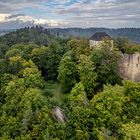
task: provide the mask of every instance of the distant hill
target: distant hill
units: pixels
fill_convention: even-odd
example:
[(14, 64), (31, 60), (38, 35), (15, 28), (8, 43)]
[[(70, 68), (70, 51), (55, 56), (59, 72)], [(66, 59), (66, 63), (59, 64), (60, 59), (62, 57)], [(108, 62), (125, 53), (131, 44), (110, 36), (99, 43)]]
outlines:
[(66, 28), (62, 29), (60, 28), (56, 28), (54, 29), (50, 29), (51, 31), (56, 33), (59, 34), (59, 35), (67, 38), (68, 37), (74, 36), (77, 37), (85, 37), (89, 38), (96, 32), (105, 32), (111, 36), (112, 37), (125, 37), (135, 42), (140, 43), (140, 28), (123, 28), (117, 29), (101, 28)]
[(0, 36), (4, 35), (11, 32), (15, 31), (17, 29), (0, 29)]
[(44, 29), (43, 27), (37, 26), (35, 27), (30, 27), (32, 28), (27, 27), (15, 30), (13, 29), (0, 29), (0, 42), (9, 46), (10, 46), (16, 43), (31, 43), (47, 45), (51, 43), (56, 42), (60, 39), (60, 37), (66, 38), (73, 37), (81, 37), (90, 38), (94, 33), (99, 32), (105, 32), (112, 37), (116, 38), (117, 37), (124, 37), (129, 39), (133, 41), (133, 42), (140, 43), (140, 28), (122, 28), (118, 29), (100, 28), (63, 28), (65, 29), (59, 28), (52, 28)]

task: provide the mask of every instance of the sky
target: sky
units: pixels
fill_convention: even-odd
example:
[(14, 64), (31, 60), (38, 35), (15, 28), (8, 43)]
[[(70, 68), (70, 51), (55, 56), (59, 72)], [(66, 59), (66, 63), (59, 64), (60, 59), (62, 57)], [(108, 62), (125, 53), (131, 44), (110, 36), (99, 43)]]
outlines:
[(83, 27), (81, 28), (96, 27), (118, 28), (127, 27), (140, 27), (140, 0), (0, 0), (0, 29), (13, 29), (22, 28), (26, 26), (40, 25), (44, 27), (61, 28), (70, 27)]

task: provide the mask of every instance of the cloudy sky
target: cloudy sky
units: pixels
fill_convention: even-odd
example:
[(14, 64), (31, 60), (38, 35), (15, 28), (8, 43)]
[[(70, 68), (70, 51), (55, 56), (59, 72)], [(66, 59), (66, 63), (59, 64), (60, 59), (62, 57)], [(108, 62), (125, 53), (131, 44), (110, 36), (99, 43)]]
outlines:
[(41, 25), (45, 27), (84, 27), (82, 28), (89, 27), (109, 27), (113, 28), (128, 27), (140, 27), (140, 0), (0, 0), (0, 29), (19, 28), (27, 26), (37, 25)]

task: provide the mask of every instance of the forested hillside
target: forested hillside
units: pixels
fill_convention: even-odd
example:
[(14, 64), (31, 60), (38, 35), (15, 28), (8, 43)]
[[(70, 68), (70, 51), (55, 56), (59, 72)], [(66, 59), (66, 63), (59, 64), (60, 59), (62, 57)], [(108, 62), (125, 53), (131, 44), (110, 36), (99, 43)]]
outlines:
[(136, 83), (130, 81), (122, 80), (118, 74), (118, 67), (117, 63), (121, 52), (134, 53), (140, 50), (140, 46), (127, 40), (119, 38), (115, 40), (113, 48), (108, 40), (104, 40), (100, 49), (94, 48), (90, 49), (88, 39), (64, 39), (56, 36), (47, 30), (40, 27), (33, 27), (18, 30), (1, 37), (0, 38), (0, 119), (0, 140), (128, 140), (140, 140), (140, 82)]
[(54, 29), (51, 29), (51, 31), (58, 33), (59, 33), (60, 36), (67, 37), (75, 36), (76, 37), (83, 37), (90, 38), (94, 33), (99, 32), (105, 32), (111, 36), (112, 37), (124, 37), (129, 39), (135, 42), (140, 43), (140, 28), (123, 28), (117, 29), (101, 28), (66, 28), (64, 29), (58, 28)]
[(30, 28), (28, 27), (22, 28), (4, 35), (5, 36), (0, 36), (0, 41), (1, 43), (6, 45), (11, 46), (18, 43), (22, 43), (25, 44), (30, 43), (34, 43), (39, 45), (43, 44), (41, 45), (47, 45), (55, 43), (59, 43), (57, 42), (61, 39), (55, 35), (49, 30), (42, 28), (44, 27), (39, 26), (35, 26), (34, 28), (34, 26)]

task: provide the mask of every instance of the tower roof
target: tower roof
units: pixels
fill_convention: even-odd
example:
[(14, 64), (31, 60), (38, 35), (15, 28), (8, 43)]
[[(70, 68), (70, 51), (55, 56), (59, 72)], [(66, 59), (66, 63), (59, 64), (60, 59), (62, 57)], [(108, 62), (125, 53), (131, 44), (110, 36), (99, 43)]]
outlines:
[(103, 32), (97, 32), (89, 39), (91, 40), (100, 41), (104, 39), (105, 38), (111, 39), (111, 38), (107, 33)]

